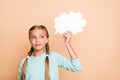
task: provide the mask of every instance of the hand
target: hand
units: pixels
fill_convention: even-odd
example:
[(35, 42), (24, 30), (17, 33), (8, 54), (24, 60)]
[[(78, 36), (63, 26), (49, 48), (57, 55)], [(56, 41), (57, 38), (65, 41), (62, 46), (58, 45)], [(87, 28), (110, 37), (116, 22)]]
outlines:
[(69, 44), (71, 40), (72, 36), (72, 33), (69, 31), (67, 31), (67, 32), (63, 34), (63, 37), (66, 44)]
[(73, 49), (70, 43), (72, 37), (72, 33), (68, 31), (69, 32), (64, 33), (63, 36), (65, 43), (65, 45), (70, 55), (71, 59), (77, 59), (78, 57), (78, 56)]

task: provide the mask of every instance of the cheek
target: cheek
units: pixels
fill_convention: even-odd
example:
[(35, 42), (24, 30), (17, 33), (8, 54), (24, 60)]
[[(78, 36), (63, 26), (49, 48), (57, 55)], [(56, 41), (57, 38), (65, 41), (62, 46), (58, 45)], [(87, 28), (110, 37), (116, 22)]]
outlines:
[(31, 45), (32, 45), (36, 42), (34, 40), (30, 40)]
[(40, 42), (43, 44), (46, 44), (46, 40), (44, 40)]
[(45, 41), (45, 43), (48, 43), (49, 39), (47, 38)]

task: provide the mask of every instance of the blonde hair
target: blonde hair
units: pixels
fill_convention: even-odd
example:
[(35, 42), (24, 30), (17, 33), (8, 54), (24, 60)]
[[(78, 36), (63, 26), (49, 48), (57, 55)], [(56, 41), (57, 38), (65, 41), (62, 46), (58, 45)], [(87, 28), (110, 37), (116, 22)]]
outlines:
[[(31, 31), (35, 29), (41, 29), (45, 31), (46, 33), (46, 37), (49, 38), (49, 36), (48, 31), (46, 27), (42, 25), (36, 25), (32, 26), (29, 30), (29, 39), (30, 37)], [(24, 62), (23, 65), (21, 73), (21, 80), (25, 80), (26, 66), (27, 68), (28, 60), (30, 58), (27, 57)], [(45, 64), (45, 78), (46, 80), (50, 80), (49, 77), (48, 72), (49, 74), (49, 61), (48, 56), (47, 57), (46, 55)], [(46, 54), (48, 55), (49, 53), (49, 44), (47, 42), (45, 46), (46, 46)], [(29, 52), (28, 51), (28, 56), (31, 56), (34, 51), (33, 47), (32, 46)]]

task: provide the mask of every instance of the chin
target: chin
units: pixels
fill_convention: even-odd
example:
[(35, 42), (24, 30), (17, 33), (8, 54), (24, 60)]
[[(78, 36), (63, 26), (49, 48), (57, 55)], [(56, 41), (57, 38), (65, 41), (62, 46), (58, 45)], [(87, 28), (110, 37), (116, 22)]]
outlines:
[(35, 48), (36, 51), (38, 51), (42, 50), (42, 48)]
[(34, 47), (35, 52), (36, 51), (39, 51), (44, 49), (44, 47), (40, 46), (38, 47)]
[(34, 49), (37, 51), (38, 51), (42, 50), (39, 48)]

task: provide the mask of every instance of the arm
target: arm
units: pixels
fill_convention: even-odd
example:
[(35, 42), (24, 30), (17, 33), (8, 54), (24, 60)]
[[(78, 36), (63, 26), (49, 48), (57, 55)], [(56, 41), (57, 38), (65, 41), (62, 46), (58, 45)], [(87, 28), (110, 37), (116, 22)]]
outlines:
[(56, 60), (57, 62), (57, 64), (58, 66), (63, 68), (67, 70), (75, 72), (82, 71), (82, 66), (79, 59), (78, 58), (76, 59), (69, 59), (63, 56), (58, 53), (54, 52), (54, 60), (56, 58), (55, 62)]
[(65, 44), (66, 47), (70, 55), (71, 59), (77, 59), (78, 58), (78, 54), (76, 54), (72, 47), (70, 42), (72, 37), (72, 36), (71, 32), (66, 32), (68, 33), (64, 33), (63, 36)]
[(63, 35), (64, 40), (65, 44), (65, 45), (68, 51), (71, 58), (70, 60), (62, 56), (58, 55), (60, 57), (57, 58), (59, 63), (58, 66), (62, 67), (68, 70), (76, 72), (79, 71), (83, 70), (82, 69), (82, 64), (81, 66), (80, 61), (78, 57), (78, 54), (76, 54), (72, 47), (70, 43), (72, 36), (73, 35), (69, 32), (68, 32), (64, 34)]

